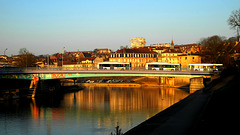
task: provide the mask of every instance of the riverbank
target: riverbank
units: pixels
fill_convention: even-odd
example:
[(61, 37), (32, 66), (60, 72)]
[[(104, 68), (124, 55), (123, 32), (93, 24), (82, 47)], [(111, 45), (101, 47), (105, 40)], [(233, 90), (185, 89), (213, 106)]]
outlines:
[(213, 94), (201, 116), (198, 121), (195, 125), (190, 134), (195, 135), (200, 135), (227, 134), (238, 134), (239, 130), (239, 125), (237, 124), (240, 119), (240, 115), (239, 117), (240, 112), (238, 108), (239, 104), (239, 100), (240, 90), (239, 86), (240, 80), (240, 75), (239, 73), (232, 76), (230, 76), (224, 80), (222, 80), (222, 85), (226, 84), (227, 85), (221, 87), (220, 85), (213, 87)]
[[(229, 111), (228, 115), (224, 115), (222, 112), (221, 115), (216, 115), (214, 118), (218, 119), (218, 121), (212, 120), (209, 125), (207, 124), (202, 124), (202, 120), (213, 116), (207, 114), (211, 112), (212, 115), (219, 113), (218, 111), (225, 110), (225, 108), (221, 108), (222, 104), (219, 104), (216, 97), (217, 91), (224, 89), (227, 94), (231, 88), (237, 89), (238, 87), (237, 85), (240, 81), (239, 77), (236, 74), (234, 77), (230, 76), (223, 78), (218, 79), (209, 84), (205, 89), (197, 91), (181, 101), (161, 112), (137, 126), (125, 133), (125, 135), (147, 135), (145, 134), (152, 135), (163, 134), (174, 135), (199, 134), (206, 134), (208, 131), (206, 127), (206, 130), (202, 130), (206, 125), (208, 128), (215, 127), (212, 134), (219, 133), (214, 131), (218, 130), (218, 126), (211, 126), (222, 120), (221, 117), (225, 117), (227, 118), (234, 109), (230, 110), (226, 109)], [(212, 106), (214, 106), (214, 104), (218, 104), (219, 107), (217, 111), (216, 110), (212, 110)], [(225, 122), (221, 122), (221, 129), (231, 121), (227, 121)], [(235, 105), (237, 104), (236, 100), (238, 99), (236, 95), (234, 95)], [(224, 103), (224, 97), (220, 98), (219, 96), (218, 100), (222, 100)], [(226, 93), (221, 92), (223, 97)], [(230, 104), (230, 102), (227, 103), (226, 106)], [(233, 122), (238, 122), (237, 120)], [(237, 94), (240, 92), (236, 93)], [(228, 130), (223, 130), (226, 131)]]

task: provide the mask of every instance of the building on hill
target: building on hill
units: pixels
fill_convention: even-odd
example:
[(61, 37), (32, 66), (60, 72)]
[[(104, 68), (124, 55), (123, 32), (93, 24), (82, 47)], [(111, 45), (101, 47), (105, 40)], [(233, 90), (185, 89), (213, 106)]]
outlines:
[(94, 52), (96, 54), (108, 54), (112, 53), (112, 50), (107, 48), (102, 48), (104, 49), (95, 49)]
[(159, 53), (157, 54), (159, 55), (163, 52), (167, 50), (169, 48), (167, 47), (151, 47), (152, 51)]
[(231, 57), (232, 57), (235, 62), (236, 65), (235, 65), (238, 69), (240, 72), (240, 41), (239, 43), (240, 39), (239, 37), (239, 41), (236, 41), (235, 46), (233, 49), (233, 53)]
[(94, 52), (93, 57), (97, 57), (101, 58), (105, 61), (107, 61), (109, 58), (109, 54), (113, 52), (111, 49), (103, 48), (105, 49), (94, 49)]
[(148, 48), (144, 47), (146, 48), (136, 48), (128, 49), (124, 48), (120, 50), (117, 50), (117, 51), (110, 54), (109, 61), (114, 62), (124, 62), (131, 63), (131, 67), (145, 67), (146, 63), (152, 62), (156, 62), (157, 60), (157, 53)]
[(182, 70), (187, 69), (188, 64), (192, 64), (201, 63), (201, 56), (197, 54), (188, 54), (184, 52), (183, 52), (179, 49), (168, 49), (166, 50), (160, 54), (158, 56), (158, 62), (176, 63), (182, 64), (181, 65)]
[(144, 47), (146, 46), (146, 39), (142, 37), (136, 37), (138, 38), (134, 38), (130, 40), (131, 42), (131, 48), (135, 48)]
[(202, 48), (200, 44), (188, 44), (184, 45), (179, 45), (175, 46), (177, 47), (183, 52), (190, 54), (200, 53), (201, 49)]
[(74, 68), (80, 68), (82, 70), (92, 70), (96, 69), (97, 65), (99, 62), (103, 62), (103, 59), (98, 57), (89, 57), (85, 58), (81, 58), (81, 61), (77, 62), (67, 63), (69, 64), (64, 64), (63, 67)]
[(164, 47), (165, 49), (165, 47), (173, 49), (174, 47), (174, 43), (172, 39), (171, 43), (166, 43), (152, 44), (149, 46), (152, 48), (160, 48)]
[(200, 64), (201, 62), (201, 56), (199, 55), (190, 55), (185, 54), (177, 56), (179, 57), (179, 63), (181, 64), (181, 68), (184, 70), (186, 70), (189, 64)]
[(0, 67), (10, 67), (14, 66), (10, 63), (9, 64), (9, 60), (8, 56), (4, 55), (0, 55)]
[(179, 55), (181, 55), (184, 53), (179, 50), (172, 49), (168, 49), (166, 50), (160, 54), (158, 56), (158, 62), (162, 62), (173, 63), (180, 63), (179, 60)]

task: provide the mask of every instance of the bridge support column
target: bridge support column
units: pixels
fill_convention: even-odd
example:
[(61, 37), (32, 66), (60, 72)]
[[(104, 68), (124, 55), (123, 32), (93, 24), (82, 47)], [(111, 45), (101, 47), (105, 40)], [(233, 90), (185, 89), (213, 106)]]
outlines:
[(61, 87), (60, 80), (56, 79), (48, 80), (40, 80), (40, 78), (34, 78), (34, 80), (32, 80), (30, 85), (28, 95), (26, 95), (30, 98), (33, 98), (37, 96), (42, 95), (56, 94), (61, 93)]
[(159, 85), (166, 85), (166, 77), (159, 77)]
[(204, 86), (203, 77), (198, 77), (196, 78), (190, 78), (190, 84), (189, 91), (190, 93), (194, 93), (194, 92), (203, 88), (204, 88)]

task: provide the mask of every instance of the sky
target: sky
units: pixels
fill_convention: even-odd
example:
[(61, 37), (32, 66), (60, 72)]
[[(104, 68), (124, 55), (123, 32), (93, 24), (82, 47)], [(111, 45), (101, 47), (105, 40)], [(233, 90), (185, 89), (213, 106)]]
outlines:
[(200, 39), (216, 35), (224, 36), (228, 38), (236, 35), (236, 32), (228, 26), (227, 21), (232, 11), (240, 9), (240, 0), (0, 0), (0, 55), (3, 55), (6, 48), (6, 56), (17, 55), (20, 48), (25, 48), (35, 55), (61, 53), (64, 46), (66, 51), (90, 51), (96, 48), (108, 48), (115, 51), (122, 46), (130, 45), (130, 38), (141, 37), (146, 38), (147, 45), (161, 43), (169, 43), (173, 39), (175, 45), (197, 43)]

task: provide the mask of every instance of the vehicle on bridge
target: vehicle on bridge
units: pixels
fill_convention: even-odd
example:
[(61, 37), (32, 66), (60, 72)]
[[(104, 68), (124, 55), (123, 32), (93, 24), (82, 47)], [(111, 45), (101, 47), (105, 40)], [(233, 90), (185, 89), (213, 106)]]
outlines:
[(150, 63), (146, 63), (146, 70), (163, 70), (172, 71), (176, 71), (180, 70), (181, 66), (181, 64), (177, 63), (173, 63), (159, 62), (154, 62)]
[(222, 71), (223, 69), (223, 64), (189, 64), (188, 66), (188, 70), (193, 71)]
[(97, 69), (110, 70), (130, 70), (131, 68), (131, 63), (127, 63), (113, 62), (100, 62), (102, 63), (98, 63), (97, 68)]

